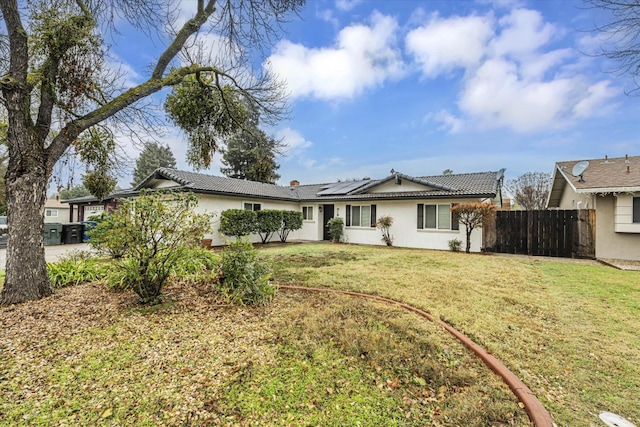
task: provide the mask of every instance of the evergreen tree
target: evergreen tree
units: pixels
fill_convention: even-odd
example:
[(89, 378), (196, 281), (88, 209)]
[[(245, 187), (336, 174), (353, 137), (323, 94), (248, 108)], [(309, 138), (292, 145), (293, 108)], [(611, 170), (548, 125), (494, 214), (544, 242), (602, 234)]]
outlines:
[(140, 183), (154, 171), (159, 167), (176, 168), (176, 160), (169, 146), (164, 146), (154, 142), (155, 143), (146, 143), (143, 150), (137, 160), (135, 169), (133, 175), (133, 180), (130, 186), (135, 187)]
[(230, 137), (225, 148), (221, 149), (222, 157), (222, 163), (228, 167), (220, 169), (223, 174), (229, 177), (274, 184), (280, 176), (276, 171), (280, 166), (276, 161), (276, 156), (282, 154), (282, 149), (285, 145), (258, 128), (259, 116), (255, 111), (251, 111), (250, 116), (247, 121), (247, 127)]
[(59, 194), (61, 200), (67, 200), (85, 196), (91, 195), (91, 192), (83, 185), (77, 185), (68, 189), (64, 189), (60, 190)]

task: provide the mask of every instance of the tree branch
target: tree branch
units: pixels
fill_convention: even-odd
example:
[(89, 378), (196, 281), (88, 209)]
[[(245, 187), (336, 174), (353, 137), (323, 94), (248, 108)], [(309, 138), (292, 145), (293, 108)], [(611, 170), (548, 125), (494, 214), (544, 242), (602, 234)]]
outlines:
[(209, 0), (205, 8), (201, 8), (203, 2), (199, 1), (198, 6), (198, 10), (196, 14), (192, 19), (188, 20), (178, 32), (174, 40), (169, 46), (161, 55), (152, 74), (152, 79), (161, 79), (165, 71), (169, 64), (183, 47), (190, 36), (198, 32), (200, 28), (208, 19), (215, 10), (215, 6), (216, 0)]

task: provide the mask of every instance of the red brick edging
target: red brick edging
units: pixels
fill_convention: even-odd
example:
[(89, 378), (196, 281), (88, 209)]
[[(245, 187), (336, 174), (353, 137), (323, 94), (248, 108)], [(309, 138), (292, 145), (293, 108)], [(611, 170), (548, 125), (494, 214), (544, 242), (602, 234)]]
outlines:
[(473, 352), (490, 368), (505, 381), (515, 395), (524, 405), (526, 411), (530, 419), (536, 427), (557, 427), (549, 413), (527, 386), (500, 361), (465, 335), (456, 330), (445, 322), (422, 310), (407, 304), (392, 299), (379, 296), (356, 292), (324, 288), (315, 288), (299, 286), (279, 285), (279, 289), (283, 289), (335, 293), (372, 299), (397, 305), (415, 313), (441, 326), (460, 341), (464, 345)]

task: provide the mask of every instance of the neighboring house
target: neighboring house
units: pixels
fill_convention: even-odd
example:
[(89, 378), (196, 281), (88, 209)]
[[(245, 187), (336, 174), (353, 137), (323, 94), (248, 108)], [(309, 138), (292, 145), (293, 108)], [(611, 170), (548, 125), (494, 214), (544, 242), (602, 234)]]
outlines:
[[(594, 209), (596, 213), (596, 236), (595, 254), (596, 258), (628, 260), (640, 260), (640, 156), (619, 158), (611, 158), (558, 162), (555, 169), (552, 187), (547, 204), (548, 208), (571, 209)], [(584, 172), (579, 176), (573, 176), (574, 167), (581, 162)]]
[(44, 223), (68, 223), (70, 216), (70, 205), (59, 200), (55, 198), (51, 199), (46, 199), (44, 207)]
[[(165, 168), (160, 168), (131, 191), (110, 195), (105, 201), (105, 206), (118, 198), (135, 196), (141, 189), (175, 189), (195, 192), (199, 198), (198, 210), (216, 213), (213, 226), (217, 231), (221, 211), (229, 209), (284, 209), (300, 211), (303, 215), (303, 228), (291, 234), (289, 238), (316, 241), (329, 240), (327, 221), (334, 217), (343, 217), (345, 224), (345, 242), (364, 244), (382, 244), (380, 231), (375, 228), (375, 220), (383, 215), (390, 215), (395, 219), (391, 231), (395, 246), (437, 249), (448, 249), (448, 241), (454, 239), (465, 240), (464, 227), (460, 227), (449, 211), (453, 204), (470, 202), (489, 201), (499, 205), (504, 171), (421, 177), (413, 177), (393, 171), (385, 178), (377, 180), (359, 180), (322, 184), (302, 185), (293, 180), (289, 186), (283, 186), (188, 172)], [(482, 233), (478, 231), (472, 234), (472, 250), (480, 252)], [(79, 212), (87, 203), (97, 203), (96, 199), (91, 200), (71, 199), (70, 204), (79, 206)], [(225, 244), (223, 237), (217, 232), (212, 236), (214, 245)]]

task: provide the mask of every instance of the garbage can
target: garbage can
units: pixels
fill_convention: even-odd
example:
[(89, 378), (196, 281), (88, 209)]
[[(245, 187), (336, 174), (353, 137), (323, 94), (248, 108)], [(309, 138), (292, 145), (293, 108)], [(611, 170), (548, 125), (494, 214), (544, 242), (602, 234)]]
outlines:
[(62, 228), (62, 239), (64, 244), (74, 244), (82, 242), (82, 223), (70, 223), (68, 224), (64, 224)]
[(89, 236), (87, 232), (93, 228), (97, 225), (97, 221), (82, 221), (83, 229), (82, 242), (88, 242), (89, 238)]
[(63, 225), (60, 223), (44, 223), (44, 246), (53, 245), (60, 245), (61, 241)]

